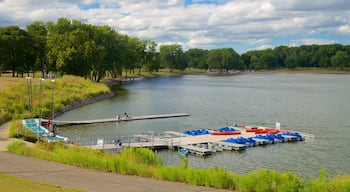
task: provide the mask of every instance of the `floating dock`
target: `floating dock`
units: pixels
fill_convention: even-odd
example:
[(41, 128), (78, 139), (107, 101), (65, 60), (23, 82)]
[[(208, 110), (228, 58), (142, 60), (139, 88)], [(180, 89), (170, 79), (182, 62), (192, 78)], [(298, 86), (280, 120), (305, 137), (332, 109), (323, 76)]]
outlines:
[[(136, 116), (132, 116), (130, 115), (121, 117), (109, 118), (100, 119), (84, 120), (71, 120), (73, 121), (65, 120), (53, 120), (53, 124), (54, 123), (58, 125), (64, 125), (91, 124), (102, 123), (113, 122), (130, 121), (139, 120), (156, 119), (169, 118), (182, 117), (191, 116), (187, 113), (178, 113), (174, 114), (164, 114), (154, 115)], [(44, 122), (49, 121), (46, 119), (41, 120)]]
[[(227, 150), (232, 151), (240, 151), (244, 150), (249, 147), (256, 146), (273, 144), (277, 143), (288, 142), (303, 141), (307, 136), (300, 135), (296, 136), (292, 134), (279, 134), (284, 140), (272, 139), (267, 138), (268, 134), (258, 134), (254, 132), (250, 132), (246, 131), (246, 129), (238, 127), (234, 127), (237, 131), (241, 131), (239, 135), (214, 135), (212, 131), (204, 130), (203, 134), (197, 135), (194, 136), (174, 131), (167, 131), (162, 134), (152, 135), (134, 135), (133, 142), (124, 142), (119, 145), (113, 144), (88, 146), (92, 148), (101, 149), (112, 150), (117, 148), (121, 149), (125, 147), (143, 147), (153, 149), (173, 149), (184, 148), (188, 150), (190, 154), (202, 156), (207, 156), (219, 151)], [(244, 144), (234, 143), (226, 141), (228, 139), (236, 139), (240, 137), (249, 138), (253, 139), (255, 144)]]

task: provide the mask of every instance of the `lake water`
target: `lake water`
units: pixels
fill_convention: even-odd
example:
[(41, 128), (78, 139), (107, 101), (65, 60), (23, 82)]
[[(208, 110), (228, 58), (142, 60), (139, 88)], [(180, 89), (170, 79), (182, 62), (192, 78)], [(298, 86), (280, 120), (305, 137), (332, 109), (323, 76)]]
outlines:
[[(57, 118), (63, 120), (75, 120), (105, 118), (110, 118), (125, 112), (135, 115), (144, 115), (174, 113), (189, 113), (190, 117), (125, 122), (59, 127), (60, 134), (67, 136), (74, 140), (100, 135), (127, 135), (154, 132), (159, 133), (170, 130), (179, 131), (208, 128), (213, 129), (228, 125), (235, 122), (241, 125), (257, 125), (274, 127), (276, 122), (280, 122), (282, 129), (290, 129), (315, 135), (315, 139), (303, 142), (279, 144), (250, 148), (243, 152), (223, 152), (217, 153), (207, 158), (189, 156), (189, 166), (201, 168), (219, 166), (237, 173), (245, 173), (257, 169), (264, 168), (295, 172), (300, 176), (305, 178), (318, 176), (321, 168), (326, 169), (329, 176), (333, 176), (340, 172), (350, 174), (350, 75), (318, 74), (243, 74), (245, 75), (223, 76), (189, 75), (174, 77), (159, 77), (126, 83), (122, 86), (128, 90), (128, 94), (112, 98), (68, 112)], [(180, 165), (181, 161), (176, 152), (166, 151), (158, 151), (166, 165)]]

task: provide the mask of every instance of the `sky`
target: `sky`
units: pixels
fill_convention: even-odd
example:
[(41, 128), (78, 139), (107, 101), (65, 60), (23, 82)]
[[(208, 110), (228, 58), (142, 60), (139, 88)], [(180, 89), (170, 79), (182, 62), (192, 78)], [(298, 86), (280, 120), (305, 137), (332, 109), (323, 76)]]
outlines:
[(46, 22), (51, 21), (56, 22), (58, 18), (72, 19), (95, 25), (109, 25), (120, 33), (136, 38), (155, 41), (158, 45), (180, 43), (185, 51), (191, 48), (211, 49), (220, 48), (232, 48), (241, 54), (251, 50), (258, 50), (275, 47), (280, 45), (295, 46), (315, 44), (330, 44), (337, 43), (345, 45), (350, 44), (350, 3), (346, 0), (0, 0), (0, 27), (15, 25), (24, 28), (35, 21), (41, 21)]

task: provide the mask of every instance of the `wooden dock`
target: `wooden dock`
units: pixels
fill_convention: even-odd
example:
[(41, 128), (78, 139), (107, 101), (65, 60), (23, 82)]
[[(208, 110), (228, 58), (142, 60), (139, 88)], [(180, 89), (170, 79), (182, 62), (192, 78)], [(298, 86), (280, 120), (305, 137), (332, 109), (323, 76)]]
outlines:
[(242, 144), (230, 143), (229, 142), (217, 141), (218, 142), (214, 142), (214, 144), (218, 145), (224, 149), (229, 150), (241, 151), (246, 149), (247, 146)]
[[(71, 120), (73, 121), (65, 120), (53, 120), (54, 123), (58, 125), (64, 125), (83, 124), (93, 124), (100, 123), (115, 122), (128, 121), (141, 120), (154, 119), (169, 118), (182, 117), (191, 116), (187, 113), (178, 113), (176, 114), (163, 114), (155, 115), (135, 116), (131, 116), (125, 117), (127, 116), (122, 117), (108, 118), (101, 119), (83, 120)], [(48, 121), (47, 119), (43, 119), (42, 122)]]

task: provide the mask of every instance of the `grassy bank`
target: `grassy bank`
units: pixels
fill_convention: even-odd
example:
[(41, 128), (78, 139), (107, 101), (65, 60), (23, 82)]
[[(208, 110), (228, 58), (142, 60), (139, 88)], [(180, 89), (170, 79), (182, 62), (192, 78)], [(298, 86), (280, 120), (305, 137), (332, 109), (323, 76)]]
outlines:
[[(42, 97), (42, 113), (43, 117), (49, 117), (52, 111), (52, 93), (54, 88), (54, 110), (57, 112), (62, 110), (67, 104), (78, 101), (81, 101), (103, 94), (111, 92), (106, 85), (92, 82), (79, 77), (69, 76), (65, 76), (61, 78), (56, 79), (54, 83), (49, 80), (42, 81), (43, 92)], [(0, 124), (1, 124), (10, 120), (15, 119), (29, 118), (30, 114), (28, 108), (29, 104), (28, 89), (26, 78), (18, 78), (0, 77), (0, 83), (3, 87), (0, 91)], [(40, 85), (39, 78), (35, 79), (32, 79), (32, 117), (39, 117), (41, 108), (40, 101)]]
[(83, 192), (83, 190), (64, 188), (49, 184), (43, 184), (35, 182), (18, 177), (11, 175), (0, 173), (0, 191), (22, 192), (24, 191), (29, 192)]
[(263, 169), (254, 171), (246, 175), (239, 175), (228, 171), (219, 167), (215, 167), (206, 169), (198, 169), (187, 166), (187, 158), (184, 159), (181, 166), (163, 166), (161, 158), (150, 150), (142, 148), (138, 149), (132, 148), (124, 149), (121, 154), (105, 153), (99, 150), (95, 150), (76, 146), (68, 146), (61, 143), (48, 143), (42, 142), (38, 143), (33, 146), (28, 146), (23, 142), (14, 142), (8, 146), (8, 150), (20, 154), (82, 167), (95, 169), (107, 172), (113, 172), (128, 175), (134, 175), (171, 181), (184, 182), (195, 185), (249, 192), (271, 192), (296, 191), (335, 192), (350, 191), (350, 176), (340, 174), (328, 180), (325, 170), (321, 170), (319, 178), (315, 178), (308, 181), (303, 180), (293, 173), (287, 172), (279, 172), (272, 170)]

